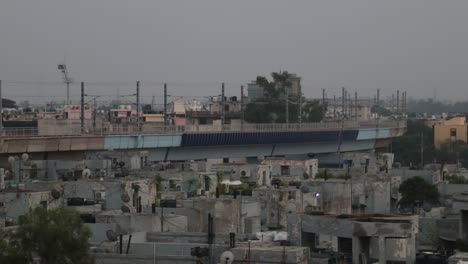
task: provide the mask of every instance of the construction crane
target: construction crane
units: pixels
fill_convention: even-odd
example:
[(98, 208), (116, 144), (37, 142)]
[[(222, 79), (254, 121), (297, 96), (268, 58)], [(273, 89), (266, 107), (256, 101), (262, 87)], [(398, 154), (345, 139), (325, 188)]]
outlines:
[(70, 77), (67, 69), (66, 64), (60, 64), (59, 63), (58, 68), (61, 72), (63, 76), (63, 81), (66, 85), (67, 92), (66, 97), (66, 104), (69, 105), (70, 103), (70, 84), (73, 83), (73, 79)]

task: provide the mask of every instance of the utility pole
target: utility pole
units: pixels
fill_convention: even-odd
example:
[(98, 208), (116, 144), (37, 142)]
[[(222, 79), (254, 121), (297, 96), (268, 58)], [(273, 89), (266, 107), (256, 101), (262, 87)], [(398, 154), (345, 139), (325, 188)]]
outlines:
[(245, 117), (244, 112), (244, 87), (245, 86), (241, 85), (241, 99), (240, 97), (241, 105), (241, 130), (243, 130), (244, 120)]
[(286, 107), (286, 124), (289, 124), (289, 99), (288, 101), (289, 97), (289, 90), (287, 87), (285, 90), (286, 95), (285, 93)]
[(3, 105), (2, 88), (2, 80), (0, 80), (0, 138), (3, 134)]
[(345, 114), (345, 96), (346, 98), (345, 92), (346, 92), (344, 87), (342, 87), (342, 118), (344, 118)]
[(376, 104), (379, 108), (380, 104), (380, 89), (377, 89), (377, 90)]
[(67, 92), (66, 95), (66, 104), (69, 105), (70, 103), (70, 85), (73, 81), (73, 78), (70, 77), (68, 71), (66, 64), (60, 64), (59, 63), (58, 68), (62, 73), (63, 77), (63, 80), (66, 85)]
[(347, 90), (344, 90), (344, 116), (347, 117), (348, 113), (348, 103), (347, 101), (348, 97)]
[(394, 113), (395, 109), (395, 94), (392, 93), (391, 106), (392, 113)]
[(333, 118), (337, 117), (336, 116), (336, 95), (333, 95)]
[(164, 83), (164, 106), (163, 110), (164, 120), (164, 127), (165, 129), (168, 123), (167, 120), (167, 83)]
[(350, 120), (352, 119), (352, 115), (353, 113), (352, 108), (352, 104), (351, 93), (347, 93), (348, 97), (348, 113)]
[(140, 101), (140, 81), (137, 81), (136, 84), (136, 95), (137, 113), (137, 131), (140, 132)]
[(322, 105), (325, 106), (325, 102), (326, 104), (325, 100), (326, 101), (325, 89), (322, 89)]
[(406, 113), (406, 109), (407, 105), (406, 104), (406, 99), (407, 93), (405, 90), (402, 95), (402, 113), (404, 114)]
[(421, 136), (420, 136), (421, 138), (420, 149), (421, 147), (420, 152), (421, 168), (425, 167), (424, 166), (424, 136), (422, 132), (421, 131)]
[(358, 120), (358, 94), (356, 91), (355, 93), (354, 108), (355, 120)]
[(396, 99), (397, 97), (396, 101), (397, 99), (396, 109), (397, 107), (397, 114), (401, 113), (400, 112), (400, 95), (399, 90), (397, 90), (397, 94)]
[(299, 95), (298, 102), (298, 109), (299, 111), (298, 116), (298, 120), (299, 124), (302, 124), (302, 92), (301, 90)]
[(223, 127), (225, 123), (225, 85), (226, 84), (222, 83), (221, 105), (221, 126)]
[(94, 102), (93, 117), (93, 131), (95, 134), (96, 130), (96, 124), (97, 108), (97, 103), (96, 98), (95, 96), (93, 100)]
[(84, 132), (84, 95), (85, 97), (84, 90), (84, 82), (81, 82), (81, 103), (80, 108), (81, 114), (80, 118), (81, 130), (82, 135)]
[(153, 94), (151, 104), (151, 110), (152, 112), (156, 109), (154, 108), (155, 102), (155, 97)]

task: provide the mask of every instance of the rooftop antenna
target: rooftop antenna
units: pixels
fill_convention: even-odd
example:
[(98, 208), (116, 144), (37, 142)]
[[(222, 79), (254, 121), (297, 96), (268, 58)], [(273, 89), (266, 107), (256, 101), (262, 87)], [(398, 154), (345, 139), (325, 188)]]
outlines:
[(69, 105), (70, 103), (70, 84), (73, 83), (73, 78), (70, 77), (68, 71), (67, 67), (65, 63), (58, 65), (58, 70), (60, 70), (62, 74), (62, 79), (63, 81), (66, 85), (67, 92), (66, 99), (66, 104)]

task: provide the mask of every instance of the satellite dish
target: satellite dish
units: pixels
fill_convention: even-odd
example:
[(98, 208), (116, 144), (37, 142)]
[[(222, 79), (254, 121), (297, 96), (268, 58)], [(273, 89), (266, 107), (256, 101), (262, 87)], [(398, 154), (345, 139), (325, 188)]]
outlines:
[(25, 154), (22, 154), (21, 159), (25, 162), (29, 159), (29, 155), (27, 153), (23, 153)]
[(226, 185), (230, 185), (231, 182), (228, 180), (223, 180), (222, 182), (221, 180), (221, 184)]
[(121, 195), (121, 200), (126, 203), (130, 202), (130, 198), (128, 194), (126, 192)]
[(238, 180), (234, 180), (236, 181), (232, 181), (231, 180), (230, 185), (237, 186), (242, 184), (242, 182)]
[(51, 190), (51, 196), (55, 199), (59, 199), (61, 195), (61, 194), (58, 190), (54, 188), (54, 189)]
[(106, 232), (106, 236), (109, 241), (113, 242), (117, 241), (118, 237), (116, 233), (112, 230), (107, 230)]
[(309, 193), (310, 191), (309, 187), (305, 186), (302, 186), (300, 189), (302, 193)]
[(122, 212), (125, 213), (130, 213), (131, 211), (129, 207), (125, 205), (122, 205), (121, 208)]
[(451, 199), (446, 199), (445, 201), (445, 205), (450, 208), (451, 208), (453, 204), (453, 200)]
[(295, 213), (297, 208), (295, 203), (292, 202), (290, 203), (286, 206), (287, 213)]
[(85, 168), (82, 172), (82, 177), (85, 178), (89, 178), (91, 175), (91, 170), (87, 168)]
[(8, 158), (8, 162), (11, 164), (13, 164), (15, 161), (16, 160), (15, 157), (11, 156)]
[(232, 264), (234, 260), (234, 255), (233, 253), (229, 251), (226, 251), (222, 253), (220, 257), (220, 264)]

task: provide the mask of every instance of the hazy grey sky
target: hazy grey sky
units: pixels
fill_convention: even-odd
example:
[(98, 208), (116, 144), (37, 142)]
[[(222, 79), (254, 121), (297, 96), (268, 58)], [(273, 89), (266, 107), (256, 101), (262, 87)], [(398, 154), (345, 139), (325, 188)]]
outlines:
[[(61, 79), (56, 66), (66, 56), (72, 75), (78, 81), (105, 83), (105, 92), (114, 93), (118, 89), (112, 83), (143, 81), (145, 95), (160, 91), (153, 87), (162, 82), (172, 83), (176, 94), (193, 95), (217, 92), (219, 82), (226, 82), (230, 93), (238, 93), (240, 84), (281, 69), (302, 75), (305, 95), (319, 96), (323, 87), (338, 94), (341, 85), (369, 96), (376, 88), (381, 88), (384, 95), (389, 95), (397, 89), (408, 90), (408, 96), (431, 98), (436, 87), (439, 98), (468, 99), (468, 0), (443, 1), (439, 0), (321, 0), (286, 1), (282, 0), (238, 0), (232, 1), (210, 0), (163, 1), (95, 0), (39, 0), (2, 0), (0, 4), (0, 79), (22, 81), (55, 82)], [(4, 93), (25, 92), (33, 86), (17, 84)], [(42, 87), (29, 93), (51, 93)]]

